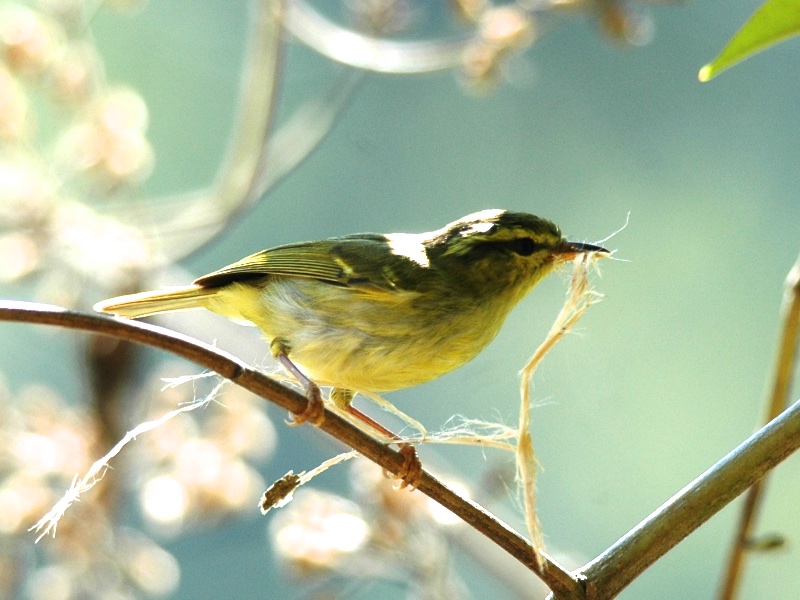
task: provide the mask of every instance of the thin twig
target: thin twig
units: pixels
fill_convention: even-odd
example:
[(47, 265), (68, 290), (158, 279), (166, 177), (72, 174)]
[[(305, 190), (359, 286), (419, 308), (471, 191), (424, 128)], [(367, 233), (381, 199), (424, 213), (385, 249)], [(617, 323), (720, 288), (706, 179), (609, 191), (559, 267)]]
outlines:
[(800, 447), (800, 399), (780, 415), (762, 428), (700, 476), (685, 487), (598, 557), (573, 574), (586, 579), (587, 599), (602, 600), (613, 598), (653, 563)]
[[(249, 366), (231, 354), (182, 334), (150, 324), (72, 311), (55, 306), (17, 301), (0, 301), (0, 320), (44, 324), (97, 333), (155, 347), (175, 354), (216, 372), (247, 390), (296, 414), (304, 412), (307, 402), (305, 397)], [(529, 542), (506, 524), (471, 500), (455, 493), (427, 471), (423, 471), (416, 488), (464, 520), (538, 575), (561, 598), (584, 598), (583, 584), (549, 556), (543, 553), (543, 569), (537, 566), (533, 549)], [(326, 409), (324, 421), (319, 428), (346, 444), (388, 471), (397, 474), (404, 468), (405, 459), (401, 454), (372, 438), (334, 413)]]
[[(783, 321), (782, 334), (779, 344), (771, 391), (765, 413), (763, 422), (767, 423), (776, 417), (789, 402), (791, 385), (797, 359), (797, 348), (800, 337), (800, 255), (787, 277), (782, 312)], [(747, 491), (736, 534), (720, 589), (719, 600), (732, 600), (737, 596), (746, 557), (746, 551), (752, 540), (756, 517), (767, 481), (766, 476)]]
[(358, 451), (352, 450), (337, 455), (325, 461), (310, 471), (304, 471), (296, 475), (291, 471), (272, 484), (263, 495), (259, 504), (263, 515), (275, 508), (281, 508), (290, 502), (296, 489), (309, 482), (317, 476), (332, 467), (342, 462), (349, 460), (358, 456)]

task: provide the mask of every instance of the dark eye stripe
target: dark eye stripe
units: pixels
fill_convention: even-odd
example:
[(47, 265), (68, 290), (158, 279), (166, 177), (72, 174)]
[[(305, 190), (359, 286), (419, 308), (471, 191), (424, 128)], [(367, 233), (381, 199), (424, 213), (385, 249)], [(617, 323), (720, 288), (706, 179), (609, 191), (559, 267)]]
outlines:
[(544, 246), (536, 243), (532, 238), (526, 237), (522, 237), (511, 240), (495, 241), (482, 241), (474, 245), (469, 251), (469, 255), (474, 258), (497, 252), (512, 253), (522, 256), (530, 256)]
[(525, 237), (521, 237), (507, 242), (508, 246), (513, 252), (522, 256), (529, 256), (537, 250), (537, 245), (531, 238)]

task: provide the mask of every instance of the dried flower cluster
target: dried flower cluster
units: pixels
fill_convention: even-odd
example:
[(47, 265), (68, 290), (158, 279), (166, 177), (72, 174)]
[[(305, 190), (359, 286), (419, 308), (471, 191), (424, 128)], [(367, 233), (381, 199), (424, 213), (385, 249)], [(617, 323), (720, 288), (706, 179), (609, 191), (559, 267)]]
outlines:
[(0, 393), (0, 597), (13, 598), (22, 590), (31, 599), (54, 599), (159, 596), (172, 591), (178, 584), (179, 572), (176, 560), (144, 534), (126, 528), (119, 524), (102, 493), (89, 496), (76, 507), (74, 518), (65, 521), (56, 538), (35, 547), (29, 528), (58, 498), (75, 474), (91, 463), (96, 446), (92, 419), (84, 410), (70, 406), (53, 391), (45, 386), (29, 386), (14, 397), (4, 386)]
[(84, 3), (52, 0), (32, 6), (16, 3), (0, 5), (0, 238), (0, 279), (7, 281), (46, 271), (43, 290), (49, 298), (71, 305), (86, 282), (123, 285), (147, 265), (152, 253), (146, 240), (137, 229), (103, 213), (104, 207), (147, 177), (153, 165), (153, 152), (145, 136), (148, 118), (145, 102), (131, 89), (106, 84), (101, 60), (88, 36)]

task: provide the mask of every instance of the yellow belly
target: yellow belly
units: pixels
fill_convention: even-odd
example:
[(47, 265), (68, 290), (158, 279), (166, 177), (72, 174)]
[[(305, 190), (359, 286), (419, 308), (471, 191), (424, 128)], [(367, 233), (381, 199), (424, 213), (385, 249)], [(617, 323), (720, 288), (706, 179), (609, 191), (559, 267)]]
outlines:
[(489, 302), (467, 302), (457, 310), (427, 303), (417, 292), (369, 293), (300, 278), (274, 278), (259, 287), (245, 283), (233, 284), (221, 289), (206, 305), (208, 309), (234, 319), (248, 321), (258, 326), (269, 340), (279, 338), (288, 344), (290, 357), (314, 382), (359, 391), (384, 392), (412, 386), (431, 380), (464, 364), (482, 350), (495, 336), (511, 307)]

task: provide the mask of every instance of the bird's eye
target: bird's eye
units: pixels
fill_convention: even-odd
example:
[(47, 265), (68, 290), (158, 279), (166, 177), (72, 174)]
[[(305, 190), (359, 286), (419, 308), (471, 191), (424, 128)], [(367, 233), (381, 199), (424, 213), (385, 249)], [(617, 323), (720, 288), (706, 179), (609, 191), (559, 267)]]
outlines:
[(518, 238), (510, 242), (510, 248), (515, 253), (522, 256), (530, 256), (536, 249), (536, 244), (531, 238), (523, 237), (522, 238)]

